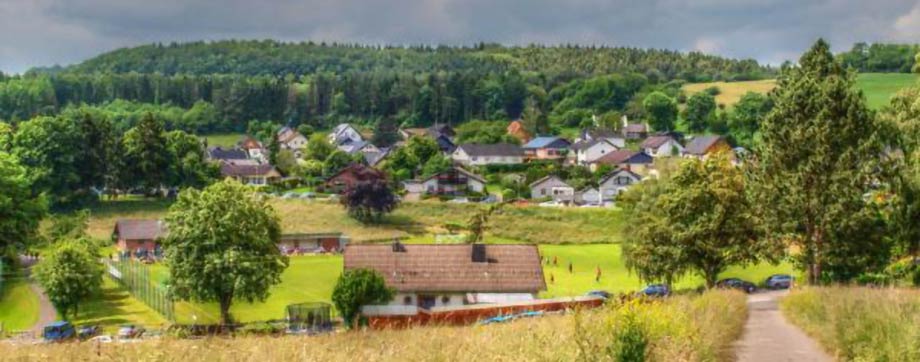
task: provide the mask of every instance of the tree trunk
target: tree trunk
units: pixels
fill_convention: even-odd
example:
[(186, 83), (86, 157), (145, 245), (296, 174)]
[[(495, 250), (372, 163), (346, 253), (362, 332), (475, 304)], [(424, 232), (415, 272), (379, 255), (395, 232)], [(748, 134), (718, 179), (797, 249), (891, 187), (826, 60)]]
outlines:
[(222, 296), (219, 301), (220, 313), (220, 321), (222, 326), (228, 326), (232, 323), (230, 314), (229, 310), (232, 302), (232, 296)]

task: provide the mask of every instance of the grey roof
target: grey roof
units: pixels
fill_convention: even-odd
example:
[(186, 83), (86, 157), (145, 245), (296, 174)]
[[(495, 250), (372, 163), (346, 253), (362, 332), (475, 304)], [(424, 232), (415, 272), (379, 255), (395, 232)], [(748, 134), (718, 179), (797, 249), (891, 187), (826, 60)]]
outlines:
[(280, 176), (277, 171), (271, 164), (259, 162), (254, 160), (229, 160), (221, 162), (220, 172), (224, 176), (238, 177), (241, 176)]
[(363, 156), (366, 163), (370, 166), (375, 166), (381, 161), (389, 155), (390, 149), (382, 149), (378, 152), (363, 152)]
[[(551, 147), (560, 148), (565, 148), (569, 146), (570, 142), (560, 137), (552, 136), (536, 137), (522, 147), (528, 149), (535, 149)], [(557, 147), (552, 145), (557, 144)]]
[(605, 138), (595, 138), (589, 141), (581, 141), (574, 143), (571, 147), (571, 149), (577, 151), (582, 150), (586, 150), (600, 143), (606, 143), (610, 145), (616, 147), (610, 141)]
[(166, 229), (165, 225), (162, 221), (154, 219), (121, 219), (116, 221), (114, 232), (121, 240), (155, 240), (166, 236)]
[(220, 147), (213, 147), (208, 149), (208, 158), (215, 160), (239, 160), (248, 159), (248, 153), (244, 150), (236, 148), (228, 149), (224, 149)]
[(458, 148), (462, 149), (470, 156), (502, 156), (506, 157), (523, 156), (524, 154), (523, 149), (516, 145), (505, 143), (499, 143), (497, 144), (464, 144), (459, 146)]
[(562, 183), (568, 186), (568, 184), (558, 176), (556, 175), (549, 175), (535, 181), (528, 185), (531, 188), (535, 187), (535, 186), (554, 178), (559, 180)]
[(625, 173), (632, 176), (638, 180), (642, 180), (642, 177), (634, 172), (630, 171), (632, 170), (625, 169), (619, 168), (621, 169), (616, 169), (604, 176), (598, 183), (599, 184), (603, 184), (608, 180), (613, 177), (617, 176), (623, 173)]
[(694, 137), (687, 145), (684, 151), (688, 154), (697, 155), (704, 155), (710, 147), (711, 147), (719, 141), (722, 140), (722, 136), (716, 135), (706, 135)]

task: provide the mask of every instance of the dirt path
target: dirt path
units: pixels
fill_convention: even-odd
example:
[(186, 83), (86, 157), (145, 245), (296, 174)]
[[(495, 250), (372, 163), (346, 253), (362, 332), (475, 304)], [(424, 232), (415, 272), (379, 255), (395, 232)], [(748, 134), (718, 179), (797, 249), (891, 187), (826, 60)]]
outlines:
[(818, 344), (799, 329), (787, 321), (780, 311), (778, 305), (779, 299), (785, 295), (788, 291), (770, 291), (749, 295), (748, 300), (749, 316), (741, 339), (736, 344), (736, 350), (738, 361), (745, 362), (826, 361), (834, 361), (831, 357), (822, 350)]
[(41, 336), (44, 326), (57, 320), (57, 316), (56, 311), (44, 291), (31, 276), (31, 269), (36, 260), (22, 257), (20, 258), (21, 264), (24, 268), (24, 276), (28, 279), (30, 288), (39, 298), (39, 317), (37, 322), (30, 330), (34, 337), (39, 338)]

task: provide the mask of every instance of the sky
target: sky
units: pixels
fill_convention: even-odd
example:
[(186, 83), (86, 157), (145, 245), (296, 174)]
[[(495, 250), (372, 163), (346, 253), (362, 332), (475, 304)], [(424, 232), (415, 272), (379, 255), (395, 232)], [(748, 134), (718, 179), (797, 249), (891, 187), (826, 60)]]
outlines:
[(482, 41), (512, 45), (533, 43), (552, 44), (569, 43), (701, 51), (736, 58), (752, 58), (771, 65), (794, 59), (820, 36), (829, 41), (837, 52), (848, 49), (856, 42), (920, 42), (920, 0), (501, 0), (69, 0), (0, 0), (0, 71), (17, 74), (34, 66), (69, 65), (117, 48), (159, 42), (230, 39), (258, 39), (331, 41), (373, 44), (444, 44), (467, 45)]

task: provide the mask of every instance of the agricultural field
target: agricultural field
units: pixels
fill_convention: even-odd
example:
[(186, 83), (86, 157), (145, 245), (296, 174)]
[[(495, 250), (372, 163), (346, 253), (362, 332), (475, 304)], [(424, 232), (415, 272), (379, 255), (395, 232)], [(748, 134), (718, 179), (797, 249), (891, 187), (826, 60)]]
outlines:
[(920, 333), (920, 291), (906, 288), (816, 287), (812, 287), (794, 291), (781, 302), (781, 309), (791, 322), (816, 339), (824, 348), (841, 361), (920, 361), (920, 351), (917, 347), (917, 337)]
[[(377, 225), (365, 225), (348, 217), (343, 207), (335, 202), (275, 199), (271, 201), (280, 218), (284, 233), (342, 232), (354, 242), (389, 240), (394, 238), (417, 237), (446, 232), (444, 225), (449, 222), (465, 223), (481, 206), (474, 204), (458, 204), (429, 201), (403, 204), (392, 214), (385, 217), (384, 222)], [(510, 239), (539, 244), (615, 243), (621, 241), (622, 213), (615, 209), (567, 209), (509, 206), (493, 217), (490, 235)], [(109, 240), (116, 221), (121, 218), (159, 218), (165, 215), (170, 204), (166, 201), (135, 199), (104, 202), (92, 210), (88, 233), (92, 238)]]
[(275, 338), (249, 337), (184, 340), (166, 337), (134, 344), (108, 344), (88, 349), (86, 344), (71, 343), (39, 346), (0, 347), (3, 357), (15, 360), (72, 361), (80, 360), (201, 360), (204, 355), (208, 360), (223, 361), (240, 360), (265, 361), (284, 360), (437, 361), (452, 360), (460, 356), (470, 360), (538, 360), (561, 361), (584, 360), (615, 360), (647, 342), (646, 358), (653, 361), (728, 361), (733, 359), (731, 344), (741, 334), (747, 311), (744, 294), (736, 292), (717, 291), (691, 296), (678, 296), (659, 303), (627, 303), (564, 315), (552, 315), (497, 325), (481, 325), (466, 327), (422, 327), (413, 329), (329, 334), (309, 338), (292, 336)]
[[(917, 83), (918, 78), (917, 74), (899, 73), (863, 73), (858, 76), (857, 85), (864, 93), (870, 108), (879, 109), (888, 104), (890, 97), (899, 90)], [(756, 81), (730, 82), (695, 83), (687, 84), (682, 88), (689, 94), (693, 94), (714, 86), (718, 87), (721, 92), (716, 98), (716, 102), (730, 106), (737, 102), (747, 92), (767, 93), (775, 87), (775, 80), (760, 80)]]

